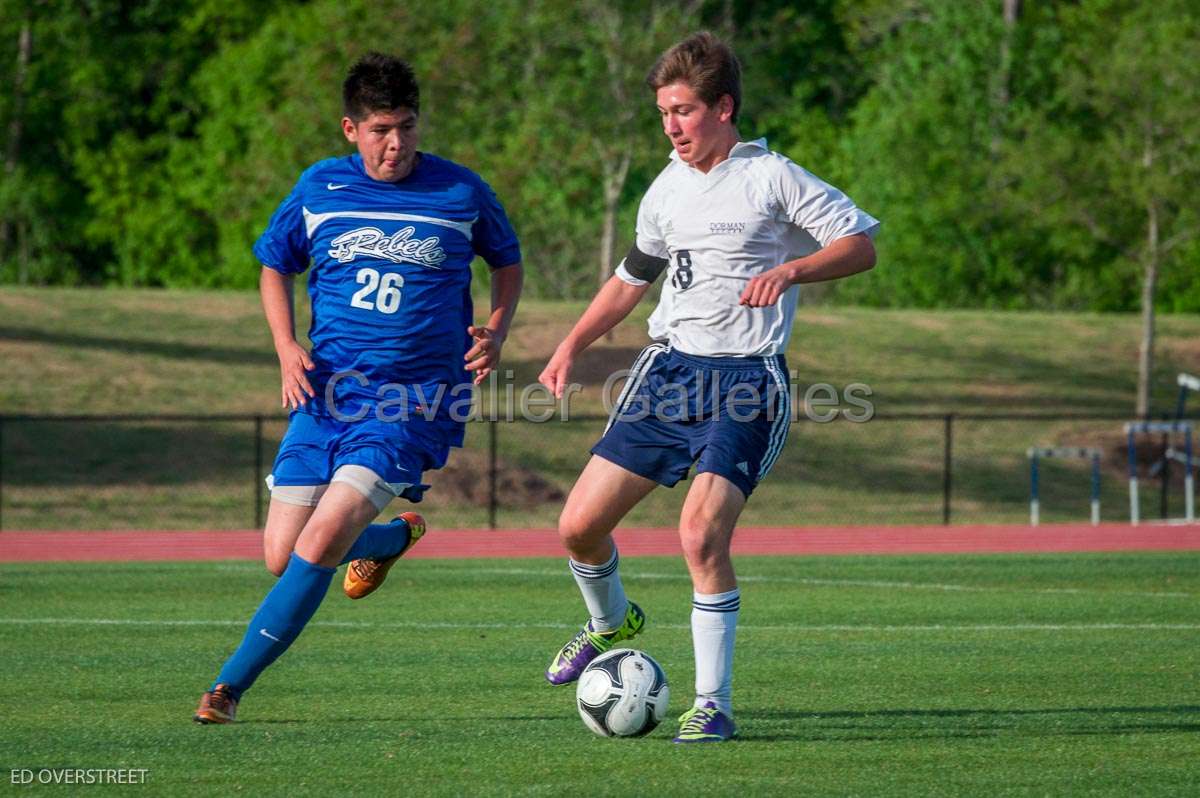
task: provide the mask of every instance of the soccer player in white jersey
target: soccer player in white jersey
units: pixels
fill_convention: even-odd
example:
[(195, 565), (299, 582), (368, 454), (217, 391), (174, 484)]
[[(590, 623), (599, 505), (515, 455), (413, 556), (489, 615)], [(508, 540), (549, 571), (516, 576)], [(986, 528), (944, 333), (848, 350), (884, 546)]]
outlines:
[(681, 719), (676, 743), (725, 741), (737, 735), (731, 701), (733, 648), (741, 597), (730, 557), (731, 533), (749, 495), (770, 470), (786, 439), (791, 414), (784, 357), (797, 304), (799, 285), (845, 277), (872, 268), (876, 260), (872, 237), (879, 224), (840, 192), (766, 146), (765, 140), (742, 141), (736, 126), (741, 101), (740, 66), (731, 49), (709, 33), (694, 34), (666, 51), (647, 75), (672, 151), (670, 161), (645, 194), (639, 209), (635, 244), (553, 356), (538, 379), (560, 397), (577, 355), (626, 316), (663, 271), (668, 272), (659, 303), (648, 324), (652, 343), (639, 354), (604, 434), (570, 494), (559, 521), (559, 534), (570, 557), (569, 565), (592, 617), (555, 657), (545, 675), (552, 684), (574, 682), (592, 659), (643, 630), (646, 615), (624, 595), (611, 531), (627, 512), (658, 485), (673, 486), (695, 466), (697, 472), (684, 501), (679, 526), (682, 548), (693, 583), (692, 625), (696, 670), (696, 699)]

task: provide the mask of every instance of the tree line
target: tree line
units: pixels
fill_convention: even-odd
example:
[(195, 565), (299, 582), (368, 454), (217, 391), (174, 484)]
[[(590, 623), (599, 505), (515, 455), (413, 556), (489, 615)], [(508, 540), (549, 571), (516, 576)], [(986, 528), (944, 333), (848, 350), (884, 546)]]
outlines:
[(1192, 187), (1200, 184), (1200, 16), (1195, 0), (1043, 0), (523, 0), (447, 0), (434, 4), (377, 0), (0, 0), (0, 130), (4, 143), (0, 185), (0, 283), (249, 288), (257, 283), (250, 245), (302, 169), (318, 158), (351, 151), (338, 129), (340, 81), (349, 62), (370, 48), (409, 58), (423, 83), (422, 148), (470, 165), (496, 187), (521, 237), (534, 296), (587, 297), (629, 244), (639, 198), (669, 154), (644, 76), (658, 52), (688, 32), (706, 27), (731, 40), (744, 63), (743, 138), (767, 137), (771, 146), (843, 189), (885, 224), (877, 242), (881, 265), (871, 274), (812, 293), (825, 301), (883, 306), (1200, 311), (1200, 204)]

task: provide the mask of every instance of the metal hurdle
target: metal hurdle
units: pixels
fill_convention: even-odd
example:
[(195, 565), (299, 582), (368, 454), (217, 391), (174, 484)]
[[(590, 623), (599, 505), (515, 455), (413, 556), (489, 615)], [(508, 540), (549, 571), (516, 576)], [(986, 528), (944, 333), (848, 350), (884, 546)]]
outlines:
[(1185, 421), (1172, 421), (1168, 422), (1128, 422), (1124, 427), (1127, 438), (1129, 469), (1130, 503), (1130, 520), (1132, 525), (1138, 525), (1140, 521), (1140, 504), (1138, 490), (1136, 451), (1136, 438), (1137, 434), (1158, 433), (1174, 434), (1181, 433), (1184, 437), (1184, 447), (1181, 459), (1185, 466), (1185, 516), (1183, 520), (1187, 523), (1192, 523), (1195, 517), (1194, 508), (1194, 484), (1192, 450), (1192, 423)]
[[(1184, 373), (1179, 373), (1176, 378), (1179, 389), (1175, 410), (1174, 420), (1179, 421), (1184, 419), (1189, 392), (1200, 392), (1200, 377)], [(1154, 477), (1168, 467), (1170, 459), (1182, 463), (1186, 461), (1184, 453), (1169, 445), (1164, 452), (1164, 456), (1149, 469), (1149, 476)]]
[(1178, 420), (1182, 419), (1186, 408), (1186, 403), (1189, 391), (1196, 392), (1200, 392), (1200, 377), (1181, 372), (1177, 377), (1177, 383), (1180, 389), (1177, 399), (1175, 419)]
[(1030, 462), (1031, 495), (1030, 502), (1030, 524), (1035, 527), (1039, 525), (1040, 519), (1039, 474), (1039, 458), (1076, 459), (1090, 459), (1092, 464), (1091, 485), (1091, 522), (1094, 527), (1100, 522), (1100, 461), (1101, 453), (1099, 449), (1084, 447), (1031, 447), (1026, 451)]

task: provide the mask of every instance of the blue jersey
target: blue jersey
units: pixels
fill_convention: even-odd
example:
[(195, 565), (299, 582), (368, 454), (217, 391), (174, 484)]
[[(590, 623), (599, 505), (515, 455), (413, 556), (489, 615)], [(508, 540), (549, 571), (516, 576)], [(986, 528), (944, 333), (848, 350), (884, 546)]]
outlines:
[[(312, 264), (308, 285), (312, 308), (310, 337), (315, 368), (308, 376), (318, 396), (305, 407), (305, 412), (330, 416), (325, 400), (327, 384), (333, 376), (337, 412), (344, 417), (374, 411), (381, 400), (387, 408), (398, 408), (402, 391), (410, 413), (434, 413), (436, 419), (450, 423), (455, 396), (465, 403), (470, 375), (464, 369), (464, 355), (472, 343), (466, 327), (473, 323), (470, 263), (479, 254), (493, 269), (520, 262), (519, 244), (504, 211), (490, 187), (469, 169), (422, 152), (411, 174), (396, 183), (376, 181), (365, 172), (360, 155), (324, 160), (305, 170), (252, 249), (260, 263), (285, 275), (303, 272)], [(467, 415), (460, 404), (456, 415)]]

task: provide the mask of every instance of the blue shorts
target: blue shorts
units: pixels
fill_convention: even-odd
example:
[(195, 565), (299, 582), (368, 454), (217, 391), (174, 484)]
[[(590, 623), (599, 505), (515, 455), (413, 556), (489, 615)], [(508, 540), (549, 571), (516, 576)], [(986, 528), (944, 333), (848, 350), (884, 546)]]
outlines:
[(355, 422), (344, 422), (331, 417), (292, 411), (288, 428), (277, 453), (269, 483), (272, 487), (328, 485), (339, 466), (359, 465), (370, 469), (393, 487), (396, 495), (418, 503), (429, 486), (421, 483), (422, 472), (443, 467), (448, 457), (452, 437), (441, 424), (414, 420), (385, 422), (371, 417)]
[(785, 360), (782, 355), (761, 357), (704, 357), (689, 355), (656, 342), (641, 351), (600, 440), (591, 452), (637, 474), (669, 487), (686, 478), (693, 463), (698, 473), (714, 472), (734, 483), (747, 497), (772, 468), (787, 438), (791, 413)]

